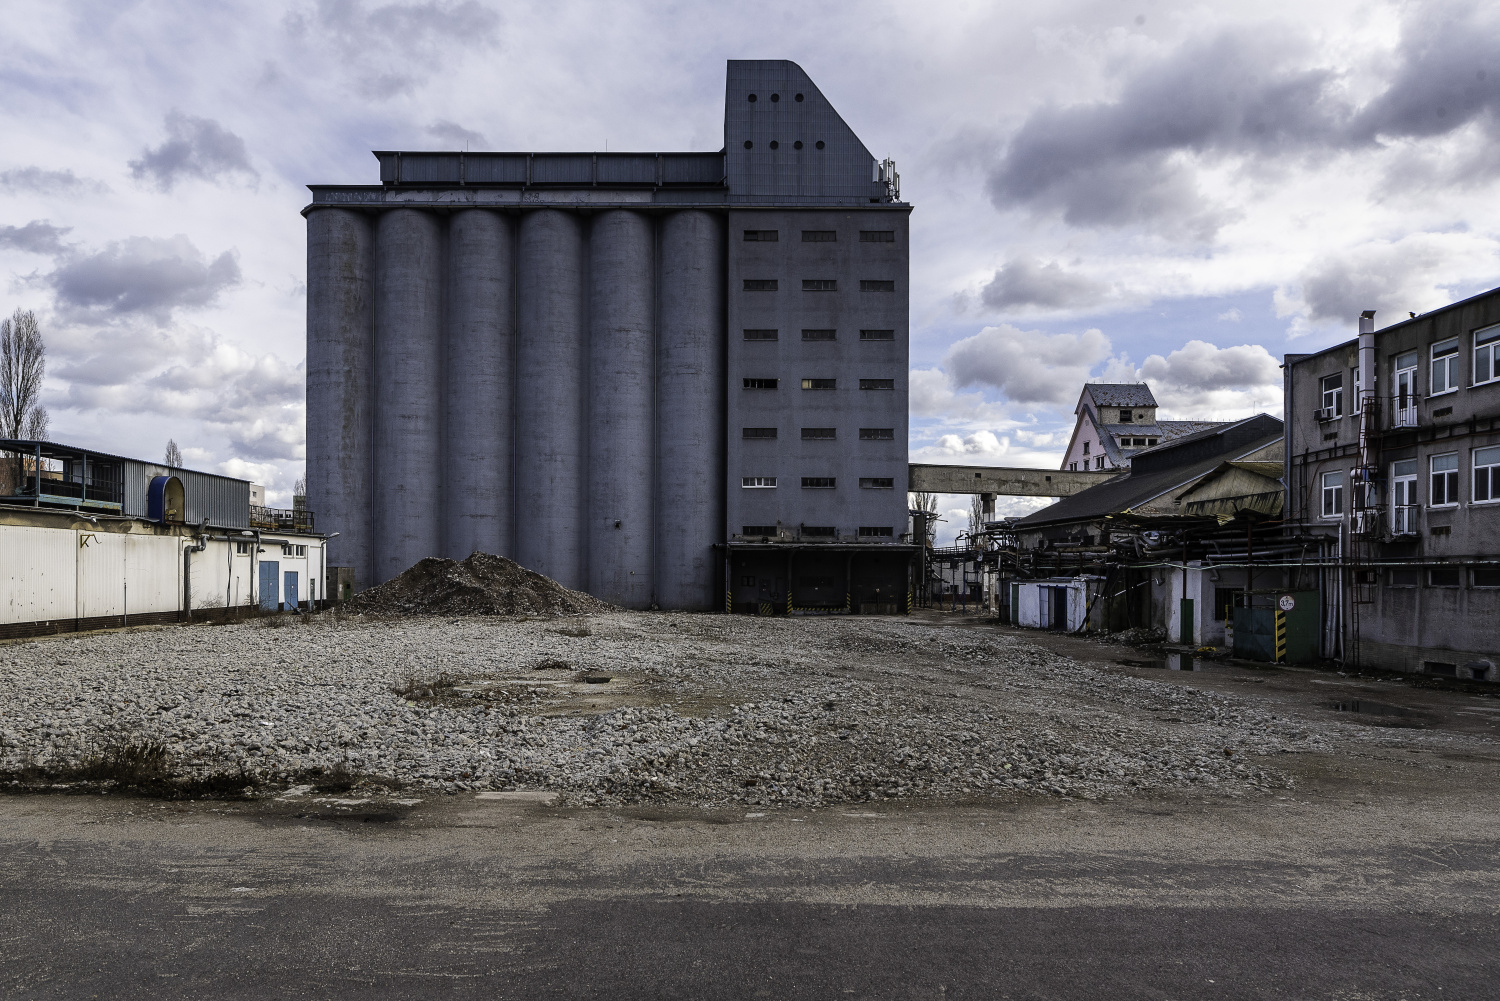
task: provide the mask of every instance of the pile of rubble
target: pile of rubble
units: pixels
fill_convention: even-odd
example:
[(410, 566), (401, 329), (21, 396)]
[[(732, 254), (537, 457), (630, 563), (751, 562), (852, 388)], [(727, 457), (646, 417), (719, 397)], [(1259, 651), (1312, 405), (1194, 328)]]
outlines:
[(476, 551), (463, 561), (434, 557), (426, 558), (393, 579), (358, 594), (344, 606), (350, 611), (360, 613), (418, 615), (566, 615), (610, 610), (614, 607), (590, 595), (565, 588), (550, 578), (527, 569), (506, 558)]

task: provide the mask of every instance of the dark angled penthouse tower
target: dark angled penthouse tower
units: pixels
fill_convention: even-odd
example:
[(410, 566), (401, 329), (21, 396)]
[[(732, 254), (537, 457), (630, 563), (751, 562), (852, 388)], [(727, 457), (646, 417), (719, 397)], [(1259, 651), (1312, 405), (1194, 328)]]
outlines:
[(308, 503), (333, 539), (329, 563), (352, 567), (357, 590), (388, 579), (425, 556), (494, 552), (612, 602), (635, 608), (892, 611), (906, 607), (908, 216), (892, 167), (878, 163), (798, 66), (787, 61), (731, 61), (728, 70), (724, 150), (710, 153), (378, 153), (381, 185), (314, 186), (308, 219)]

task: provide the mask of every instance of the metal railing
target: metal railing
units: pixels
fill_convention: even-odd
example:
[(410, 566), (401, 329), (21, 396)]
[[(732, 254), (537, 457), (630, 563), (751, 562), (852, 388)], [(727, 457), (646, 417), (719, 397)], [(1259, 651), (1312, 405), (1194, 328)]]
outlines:
[(1396, 535), (1414, 535), (1419, 534), (1419, 518), (1421, 509), (1419, 505), (1393, 505), (1390, 510), (1391, 534)]
[(251, 505), (249, 519), (251, 528), (269, 529), (292, 532), (313, 532), (315, 523), (314, 513), (304, 509), (282, 509)]
[(1373, 427), (1379, 430), (1392, 430), (1415, 427), (1421, 422), (1418, 407), (1423, 399), (1415, 394), (1403, 394), (1398, 396), (1368, 398), (1363, 401), (1363, 405), (1372, 409)]

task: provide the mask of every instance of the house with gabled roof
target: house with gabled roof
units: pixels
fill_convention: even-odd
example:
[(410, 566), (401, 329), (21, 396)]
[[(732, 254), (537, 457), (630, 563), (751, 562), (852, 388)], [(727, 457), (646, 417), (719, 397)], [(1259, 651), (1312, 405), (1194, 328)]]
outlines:
[(1146, 382), (1131, 384), (1085, 384), (1075, 409), (1077, 423), (1060, 469), (1071, 471), (1129, 469), (1132, 456), (1145, 449), (1155, 447), (1183, 436), (1224, 426), (1222, 422), (1200, 421), (1161, 421), (1157, 419), (1158, 404)]

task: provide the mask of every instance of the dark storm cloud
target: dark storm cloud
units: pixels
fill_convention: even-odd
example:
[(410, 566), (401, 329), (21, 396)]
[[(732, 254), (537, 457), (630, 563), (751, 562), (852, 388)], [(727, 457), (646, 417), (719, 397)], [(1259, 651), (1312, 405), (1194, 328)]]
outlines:
[(44, 221), (37, 220), (20, 227), (0, 224), (0, 246), (11, 247), (35, 254), (56, 254), (65, 250), (60, 238), (71, 230), (66, 227), (55, 227)]
[[(1223, 210), (1211, 204), (1197, 186), (1192, 158), (1287, 163), (1400, 141), (1445, 136), (1477, 122), (1490, 146), (1500, 145), (1500, 73), (1493, 56), (1500, 19), (1489, 7), (1428, 5), (1410, 7), (1394, 57), (1375, 68), (1388, 74), (1386, 88), (1361, 108), (1350, 104), (1338, 91), (1339, 74), (1313, 63), (1304, 43), (1286, 29), (1241, 28), (1189, 42), (1129, 76), (1114, 101), (1037, 109), (1016, 131), (988, 176), (988, 192), (995, 206), (1058, 212), (1071, 225), (1106, 227), (1140, 226), (1173, 235), (1210, 236), (1226, 219)], [(1500, 160), (1488, 154), (1459, 159), (1465, 170), (1500, 173)], [(1456, 162), (1438, 168), (1408, 162), (1391, 165), (1395, 172), (1458, 170)]]
[(1331, 72), (1295, 66), (1291, 55), (1297, 47), (1290, 37), (1242, 30), (1188, 44), (1128, 80), (1116, 101), (1064, 107), (1046, 107), (1032, 114), (1013, 137), (989, 178), (989, 193), (997, 206), (1025, 205), (1059, 211), (1073, 225), (1122, 226), (1142, 223), (1210, 232), (1222, 221), (1199, 193), (1187, 168), (1171, 159), (1176, 153), (1269, 155), (1302, 149), (1321, 142), (1337, 126), (1345, 112), (1326, 97)]
[(1337, 257), (1312, 264), (1301, 276), (1302, 289), (1310, 320), (1332, 320), (1351, 326), (1361, 311), (1375, 308), (1382, 317), (1394, 313), (1396, 318), (1437, 305), (1446, 299), (1446, 291), (1439, 291), (1463, 265), (1463, 249), (1445, 246), (1442, 241), (1424, 234), (1414, 234), (1394, 243), (1368, 243), (1352, 249)]
[(72, 170), (48, 170), (33, 166), (0, 171), (0, 187), (13, 191), (30, 191), (45, 194), (75, 194), (108, 190), (106, 186), (99, 182), (78, 177)]
[(157, 147), (144, 150), (140, 159), (130, 161), (131, 174), (138, 180), (151, 180), (162, 190), (170, 190), (180, 179), (192, 177), (213, 181), (226, 175), (238, 173), (253, 177), (258, 176), (250, 162), (244, 141), (212, 119), (187, 116), (173, 110), (165, 118), (168, 139)]
[(445, 120), (438, 120), (427, 126), (424, 131), (429, 135), (443, 143), (453, 147), (464, 145), (474, 149), (483, 149), (487, 143), (485, 136), (478, 132), (467, 129), (455, 123)]
[(1387, 90), (1360, 110), (1350, 130), (1358, 137), (1422, 138), (1443, 135), (1477, 120), (1493, 134), (1500, 125), (1500, 71), (1496, 58), (1497, 40), (1500, 36), (1500, 16), (1494, 7), (1454, 6), (1444, 10), (1433, 5), (1408, 18), (1404, 25), (1398, 61)]
[(136, 237), (110, 244), (98, 253), (68, 259), (44, 279), (54, 290), (60, 306), (117, 315), (140, 314), (164, 324), (176, 308), (205, 306), (213, 302), (222, 291), (240, 283), (240, 271), (234, 252), (226, 251), (210, 261), (183, 235), (167, 239)]
[[(1415, 141), (1388, 168), (1381, 195), (1398, 195), (1405, 191), (1435, 186), (1481, 184), (1500, 176), (1500, 72), (1494, 57), (1495, 39), (1500, 36), (1500, 16), (1493, 9), (1464, 6), (1409, 20), (1403, 32), (1401, 53), (1387, 91), (1361, 109), (1351, 128), (1357, 138), (1379, 142)], [(1436, 150), (1423, 141), (1473, 129), (1472, 141)]]
[(1086, 307), (1100, 302), (1108, 292), (1105, 286), (1083, 276), (1067, 272), (1057, 263), (1039, 264), (1035, 259), (1023, 256), (1013, 259), (997, 270), (992, 280), (981, 287), (980, 298), (985, 305), (997, 310), (1031, 307), (1059, 309)]

